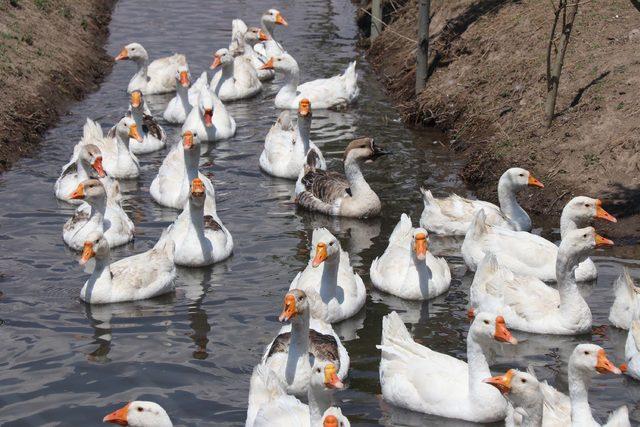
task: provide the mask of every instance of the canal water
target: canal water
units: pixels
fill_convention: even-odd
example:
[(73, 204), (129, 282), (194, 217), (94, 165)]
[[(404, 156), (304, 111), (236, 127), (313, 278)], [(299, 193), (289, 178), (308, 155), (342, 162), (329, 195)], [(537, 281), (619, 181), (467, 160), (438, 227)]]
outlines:
[[(187, 55), (194, 77), (210, 65), (213, 51), (228, 44), (232, 19), (238, 17), (255, 26), (261, 13), (271, 7), (279, 8), (290, 27), (277, 29), (277, 36), (300, 64), (303, 81), (341, 73), (350, 60), (358, 60), (361, 94), (358, 104), (343, 113), (315, 111), (311, 138), (324, 152), (331, 169), (341, 170), (341, 151), (356, 136), (371, 136), (395, 154), (365, 167), (365, 176), (383, 200), (383, 217), (366, 221), (335, 219), (295, 211), (292, 182), (265, 176), (257, 166), (265, 135), (279, 113), (272, 103), (280, 81), (266, 85), (264, 93), (254, 99), (227, 105), (239, 125), (235, 138), (209, 146), (201, 161), (203, 171), (214, 174), (219, 215), (235, 238), (234, 257), (209, 269), (179, 269), (176, 294), (148, 301), (91, 307), (77, 298), (87, 276), (77, 264), (78, 255), (67, 249), (61, 239), (62, 225), (73, 214), (73, 207), (56, 201), (52, 185), (80, 136), (86, 116), (100, 121), (105, 128), (118, 120), (127, 107), (126, 85), (135, 70), (132, 63), (118, 63), (97, 92), (78, 103), (46, 135), (42, 150), (32, 158), (23, 160), (0, 178), (0, 420), (2, 426), (99, 426), (103, 416), (125, 401), (137, 399), (160, 402), (178, 426), (243, 425), (251, 371), (280, 327), (277, 321), (284, 294), (294, 276), (307, 264), (312, 229), (324, 225), (337, 235), (369, 290), (366, 307), (357, 317), (337, 327), (352, 358), (347, 390), (336, 393), (336, 403), (355, 425), (464, 425), (391, 407), (380, 398), (378, 366), (382, 316), (397, 309), (417, 341), (453, 356), (465, 358), (467, 293), (473, 275), (466, 273), (456, 241), (432, 241), (432, 251), (446, 255), (454, 276), (450, 292), (430, 302), (410, 303), (371, 290), (368, 272), (371, 261), (384, 251), (389, 234), (404, 211), (417, 222), (421, 208), (420, 185), (442, 193), (470, 194), (456, 176), (462, 162), (451, 154), (444, 139), (433, 133), (405, 128), (356, 44), (355, 6), (347, 0), (240, 0), (232, 2), (193, 0), (160, 3), (154, 0), (121, 0), (115, 7), (107, 49), (114, 56), (125, 43), (142, 42), (153, 58), (180, 52)], [(501, 349), (495, 359), (494, 372), (534, 364), (539, 375), (566, 392), (566, 362), (576, 343), (593, 341), (606, 348), (614, 362), (622, 363), (626, 333), (609, 326), (592, 335), (559, 338), (516, 334), (523, 342), (513, 349)], [(141, 156), (142, 177), (125, 184), (124, 208), (136, 224), (136, 242), (113, 251), (114, 259), (149, 249), (178, 212), (155, 205), (147, 190), (167, 151)], [(596, 326), (606, 325), (614, 280), (624, 264), (639, 276), (635, 248), (619, 248), (595, 254), (600, 275), (597, 283), (586, 290)], [(591, 385), (591, 405), (599, 418), (623, 403), (628, 405), (635, 420), (640, 419), (636, 404), (640, 395), (639, 384), (625, 377), (601, 376)], [(159, 118), (169, 95), (151, 98), (151, 109)], [(552, 218), (541, 232), (557, 240), (557, 218)], [(178, 140), (179, 129), (161, 121), (173, 143)]]

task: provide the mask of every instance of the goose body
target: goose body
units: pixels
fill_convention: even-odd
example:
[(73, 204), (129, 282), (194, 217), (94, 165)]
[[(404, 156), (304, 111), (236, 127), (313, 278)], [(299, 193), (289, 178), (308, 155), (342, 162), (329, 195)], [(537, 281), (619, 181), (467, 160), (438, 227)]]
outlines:
[(276, 96), (275, 101), (276, 107), (282, 109), (297, 109), (301, 99), (307, 98), (316, 109), (332, 109), (345, 107), (356, 100), (360, 91), (357, 84), (356, 62), (351, 62), (343, 74), (323, 79), (319, 79), (299, 84), (299, 66), (293, 57), (287, 53), (273, 57), (264, 65), (264, 69), (273, 69), (284, 74), (284, 84)]
[(347, 376), (350, 362), (349, 355), (331, 326), (323, 321), (311, 318), (310, 308), (307, 293), (299, 289), (290, 289), (285, 298), (284, 308), (280, 317), (280, 321), (291, 321), (290, 325), (283, 326), (276, 337), (267, 347), (262, 359), (262, 363), (269, 367), (284, 384), (288, 393), (298, 395), (302, 395), (307, 392), (311, 373), (310, 354), (317, 360), (332, 363), (336, 366), (339, 377), (343, 379)]
[(84, 243), (81, 264), (87, 263), (91, 258), (95, 258), (95, 268), (81, 290), (80, 297), (83, 301), (93, 304), (102, 304), (141, 300), (155, 297), (173, 291), (175, 287), (176, 270), (173, 260), (174, 242), (170, 239), (166, 239), (164, 235), (153, 248), (145, 252), (124, 258), (112, 263), (109, 258), (109, 245), (100, 231), (94, 231), (88, 235)]
[(137, 67), (136, 73), (129, 82), (127, 90), (130, 93), (138, 90), (147, 95), (166, 93), (175, 91), (175, 82), (174, 77), (180, 65), (186, 65), (186, 59), (184, 55), (176, 54), (149, 62), (149, 55), (142, 45), (138, 43), (132, 43), (125, 46), (115, 58), (116, 61), (125, 60), (131, 60), (135, 62)]
[(630, 325), (625, 346), (625, 364), (623, 372), (635, 379), (640, 381), (640, 319), (637, 318), (637, 312), (636, 314), (636, 318), (630, 322)]
[(635, 285), (628, 269), (625, 267), (622, 273), (613, 284), (615, 298), (609, 314), (609, 321), (618, 328), (628, 330), (632, 321), (635, 308), (640, 302), (640, 289)]
[(191, 111), (187, 117), (183, 125), (182, 130), (184, 132), (188, 130), (195, 132), (201, 142), (213, 142), (230, 138), (235, 134), (236, 128), (236, 122), (226, 109), (224, 105), (217, 96), (210, 91), (208, 87), (203, 87), (200, 92), (197, 105)]
[(491, 253), (487, 254), (477, 271), (470, 289), (471, 306), (480, 310), (489, 310), (503, 315), (509, 327), (527, 332), (563, 335), (574, 335), (591, 331), (592, 319), (590, 308), (578, 290), (574, 273), (580, 261), (585, 258), (587, 252), (597, 246), (610, 245), (614, 243), (597, 235), (592, 227), (582, 229), (572, 230), (566, 234), (561, 244), (556, 265), (558, 280), (558, 289), (550, 287), (535, 277), (517, 274), (502, 266)]
[(312, 115), (310, 104), (308, 100), (304, 99), (300, 101), (297, 126), (291, 124), (288, 111), (282, 113), (267, 135), (264, 147), (259, 160), (261, 169), (273, 176), (289, 179), (297, 179), (303, 171), (308, 158), (314, 158), (314, 169), (326, 170), (326, 163), (323, 155), (319, 148), (310, 140), (310, 134)]
[(312, 248), (309, 262), (305, 269), (294, 278), (289, 289), (301, 289), (308, 294), (312, 292), (320, 296), (318, 303), (321, 308), (314, 312), (314, 317), (329, 323), (336, 323), (354, 316), (361, 310), (366, 301), (366, 288), (360, 276), (352, 271), (348, 253), (342, 250), (339, 241), (327, 230), (323, 228), (314, 230), (312, 238)]
[(166, 135), (163, 129), (155, 119), (152, 114), (143, 98), (142, 92), (136, 90), (131, 93), (130, 105), (127, 115), (131, 117), (135, 121), (138, 132), (142, 139), (140, 143), (134, 138), (130, 138), (129, 145), (131, 152), (135, 154), (146, 154), (165, 148)]
[(467, 338), (467, 355), (468, 363), (447, 355), (433, 351), (427, 347), (414, 342), (404, 324), (395, 311), (383, 318), (382, 344), (378, 347), (383, 351), (380, 366), (380, 380), (383, 398), (393, 405), (419, 412), (445, 417), (485, 423), (503, 420), (506, 415), (507, 403), (498, 391), (489, 385), (482, 382), (484, 378), (491, 376), (484, 349), (494, 340), (513, 343), (517, 342), (505, 327), (503, 319), (484, 313), (478, 314), (470, 328)]
[(191, 75), (187, 64), (179, 66), (174, 77), (175, 81), (176, 94), (169, 102), (163, 113), (163, 117), (167, 122), (175, 124), (183, 124), (192, 108), (192, 104), (189, 98), (189, 90), (191, 86)]
[(71, 248), (78, 251), (82, 249), (88, 235), (96, 231), (104, 233), (104, 237), (110, 247), (116, 247), (132, 241), (134, 236), (134, 225), (122, 208), (118, 199), (108, 198), (104, 186), (99, 180), (91, 179), (81, 182), (71, 196), (72, 199), (84, 201), (76, 210), (73, 217), (68, 220), (63, 227), (63, 241)]
[(224, 48), (215, 52), (213, 64), (211, 66), (212, 69), (221, 68), (219, 72), (215, 73), (210, 83), (210, 90), (221, 100), (225, 102), (239, 100), (253, 97), (262, 91), (262, 85), (250, 59), (242, 55), (234, 57), (228, 49)]
[(420, 225), (429, 231), (441, 235), (465, 235), (471, 223), (476, 212), (481, 209), (485, 212), (487, 224), (516, 231), (530, 231), (532, 226), (529, 216), (518, 203), (516, 194), (524, 188), (528, 186), (545, 187), (529, 171), (519, 168), (511, 168), (502, 175), (498, 183), (498, 195), (500, 207), (486, 201), (467, 199), (454, 194), (446, 198), (439, 199), (434, 197), (431, 192), (425, 189), (421, 189), (423, 197), (424, 208), (420, 220)]
[(376, 145), (372, 138), (363, 138), (352, 141), (347, 147), (344, 154), (345, 175), (306, 166), (300, 181), (301, 185), (296, 190), (296, 204), (303, 209), (320, 212), (327, 215), (363, 218), (380, 215), (381, 205), (380, 199), (365, 180), (360, 168), (362, 163), (373, 160), (388, 153)]
[(372, 284), (379, 290), (405, 299), (418, 300), (424, 300), (433, 298), (447, 291), (451, 281), (451, 275), (449, 267), (445, 259), (436, 257), (427, 249), (427, 231), (421, 228), (413, 228), (411, 220), (406, 214), (402, 214), (401, 218), (390, 237), (388, 246), (383, 254), (372, 262), (370, 269), (370, 276)]
[(205, 215), (206, 187), (202, 180), (196, 178), (191, 181), (189, 198), (182, 212), (168, 230), (168, 235), (175, 243), (175, 249), (174, 262), (178, 265), (190, 267), (200, 267), (210, 265), (221, 261), (227, 258), (232, 254), (233, 246), (232, 236), (224, 226), (215, 212)]

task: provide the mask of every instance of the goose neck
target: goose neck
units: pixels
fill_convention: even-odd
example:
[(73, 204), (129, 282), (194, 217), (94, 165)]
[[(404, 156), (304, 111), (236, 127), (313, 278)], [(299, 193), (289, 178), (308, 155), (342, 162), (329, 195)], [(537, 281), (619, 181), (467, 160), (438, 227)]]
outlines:
[[(298, 124), (296, 133), (296, 149), (301, 150), (303, 157), (307, 153), (310, 147), (310, 135), (311, 121), (308, 116), (299, 116), (298, 120)], [(302, 144), (297, 144), (299, 141)]]
[(88, 179), (93, 175), (91, 167), (88, 162), (81, 158), (78, 158), (77, 165), (77, 174), (79, 182), (80, 182), (84, 181)]
[(338, 277), (340, 262), (340, 253), (336, 254), (336, 255), (328, 257), (323, 264), (323, 268), (319, 293), (322, 300), (326, 303), (335, 297), (336, 291), (338, 284)]
[(526, 212), (519, 204), (516, 197), (517, 190), (504, 174), (500, 179), (498, 185), (498, 198), (501, 211), (510, 219), (518, 224), (522, 230), (530, 227), (530, 218)]
[(569, 383), (569, 391), (571, 403), (571, 417), (573, 426), (588, 426), (597, 425), (592, 415), (588, 400), (588, 390), (590, 379), (585, 377), (584, 374), (579, 371), (570, 362), (568, 375)]
[(309, 328), (310, 318), (308, 310), (306, 310), (301, 314), (296, 316), (292, 319), (291, 326), (291, 331), (290, 352), (293, 354), (298, 354), (303, 357), (307, 357), (309, 346)]
[(204, 227), (204, 204), (196, 203), (189, 197), (189, 202), (185, 208), (188, 212), (191, 227), (192, 227), (201, 242), (205, 238)]
[(309, 386), (308, 393), (308, 399), (310, 415), (310, 426), (314, 427), (322, 425), (322, 418), (325, 411), (331, 406), (332, 392), (324, 387), (317, 386), (313, 384)]
[(467, 338), (467, 356), (469, 375), (469, 389), (471, 395), (477, 395), (477, 390), (481, 387), (486, 386), (486, 384), (482, 383), (482, 380), (491, 376), (491, 374), (485, 354), (483, 349), (479, 342), (478, 343), (471, 332), (470, 332)]
[(563, 209), (560, 220), (560, 226), (561, 240), (565, 237), (567, 233), (578, 228), (578, 226), (572, 214), (569, 209)]
[(185, 174), (189, 183), (193, 182), (193, 179), (197, 178), (199, 174), (198, 167), (199, 169), (199, 161), (200, 155), (199, 150), (199, 146), (196, 145), (187, 150), (184, 150), (184, 154)]
[(370, 193), (372, 192), (371, 188), (365, 179), (362, 173), (360, 166), (359, 161), (348, 157), (345, 161), (345, 174), (348, 181), (350, 185), (350, 189), (353, 197), (355, 198), (366, 193)]

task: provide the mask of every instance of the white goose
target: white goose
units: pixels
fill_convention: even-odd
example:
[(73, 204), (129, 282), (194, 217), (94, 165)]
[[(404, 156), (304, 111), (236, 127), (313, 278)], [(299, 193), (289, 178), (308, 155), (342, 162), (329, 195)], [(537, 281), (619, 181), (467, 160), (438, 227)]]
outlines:
[(194, 178), (199, 178), (205, 186), (207, 194), (204, 209), (205, 215), (211, 215), (216, 212), (215, 191), (212, 181), (198, 170), (200, 157), (200, 142), (196, 134), (188, 130), (183, 133), (181, 143), (175, 145), (165, 158), (150, 186), (150, 194), (158, 204), (177, 209), (182, 209), (189, 199), (191, 182)]
[(428, 251), (427, 234), (426, 230), (422, 228), (414, 228), (408, 215), (403, 213), (400, 220), (389, 238), (389, 244), (382, 256), (373, 261), (370, 268), (370, 276), (372, 284), (378, 289), (401, 298), (416, 300), (424, 300), (434, 298), (448, 290), (451, 282), (451, 275), (449, 267), (445, 259), (436, 257)]
[(305, 394), (308, 390), (312, 364), (310, 354), (314, 359), (334, 364), (338, 371), (338, 376), (343, 380), (347, 375), (350, 362), (349, 355), (338, 337), (329, 324), (311, 317), (311, 304), (315, 303), (309, 300), (312, 295), (298, 289), (292, 289), (285, 295), (283, 311), (278, 319), (282, 322), (292, 322), (282, 327), (277, 337), (267, 346), (261, 362), (273, 370), (276, 375), (284, 384), (288, 393), (299, 395)]
[(191, 110), (192, 106), (189, 100), (189, 89), (191, 85), (191, 77), (188, 65), (187, 64), (178, 66), (175, 76), (176, 94), (169, 102), (163, 113), (163, 117), (167, 122), (175, 124), (182, 124)]
[(93, 304), (106, 304), (147, 299), (173, 291), (175, 287), (176, 268), (173, 261), (174, 253), (174, 242), (163, 235), (155, 246), (148, 251), (121, 259), (111, 264), (109, 246), (101, 231), (94, 231), (88, 235), (83, 246), (83, 251), (80, 263), (84, 266), (90, 259), (95, 259), (95, 266), (89, 278), (81, 290), (80, 297), (83, 301)]
[(137, 69), (136, 73), (129, 82), (127, 90), (130, 93), (136, 90), (139, 90), (146, 95), (174, 92), (175, 88), (174, 77), (179, 66), (187, 63), (184, 55), (178, 54), (168, 57), (158, 58), (149, 64), (149, 55), (142, 45), (138, 43), (131, 43), (122, 48), (121, 52), (115, 57), (115, 61), (126, 60), (132, 60), (136, 63)]
[[(533, 276), (545, 281), (556, 281), (555, 265), (558, 249), (556, 245), (540, 236), (526, 232), (514, 231), (486, 225), (486, 216), (484, 211), (478, 211), (465, 237), (462, 247), (462, 254), (466, 264), (471, 270), (475, 270), (488, 251), (493, 252), (500, 263), (511, 269), (514, 273)], [(600, 200), (584, 197), (576, 197), (569, 202), (563, 210), (561, 221), (561, 235), (564, 236), (570, 231), (586, 225), (593, 219), (598, 218), (616, 222), (615, 218), (605, 211)], [(592, 260), (587, 258), (576, 270), (576, 280), (581, 281), (588, 281), (597, 279), (597, 270)]]
[(628, 269), (625, 267), (620, 275), (614, 284), (614, 292), (615, 298), (609, 313), (609, 321), (615, 326), (621, 329), (629, 330), (631, 323), (635, 308), (640, 302), (640, 288), (635, 285)]
[(235, 134), (236, 128), (236, 122), (226, 109), (221, 100), (210, 91), (208, 87), (203, 87), (200, 92), (197, 104), (191, 111), (187, 117), (183, 125), (182, 130), (184, 132), (188, 130), (195, 131), (202, 142), (211, 142), (230, 138)]
[(156, 403), (147, 401), (134, 401), (128, 403), (123, 407), (109, 414), (103, 418), (103, 422), (133, 427), (174, 427), (168, 415), (164, 409)]
[(383, 351), (380, 366), (380, 379), (383, 398), (394, 405), (415, 411), (445, 417), (485, 423), (503, 420), (506, 415), (507, 403), (497, 390), (481, 381), (491, 375), (485, 354), (487, 349), (496, 341), (516, 344), (517, 342), (506, 327), (503, 319), (487, 313), (480, 313), (475, 317), (467, 336), (467, 356), (468, 364), (458, 359), (432, 350), (415, 342), (396, 312), (393, 312), (383, 318), (382, 342), (379, 348)]
[(231, 234), (223, 225), (215, 212), (205, 215), (206, 186), (200, 178), (195, 178), (191, 181), (189, 198), (182, 212), (168, 229), (169, 237), (174, 240), (176, 247), (174, 261), (176, 265), (191, 267), (200, 267), (210, 265), (221, 261), (229, 257), (233, 250), (233, 240)]
[[(608, 360), (604, 349), (594, 344), (578, 344), (574, 350), (569, 360), (568, 369), (569, 392), (571, 400), (571, 413), (572, 427), (593, 427), (600, 426), (593, 417), (588, 400), (588, 390), (591, 379), (598, 374), (606, 373), (621, 374), (620, 370)], [(623, 405), (611, 414), (605, 426), (616, 427), (631, 426), (627, 407)]]
[[(501, 376), (496, 376), (482, 381), (497, 388), (513, 406), (516, 410), (512, 420), (507, 419), (505, 425), (515, 425), (523, 427), (563, 427), (571, 424), (571, 403), (569, 397), (550, 386), (545, 382), (539, 382), (531, 366), (526, 373), (512, 368)], [(523, 420), (518, 423), (518, 415), (522, 416)]]
[(296, 426), (303, 427), (330, 427), (333, 418), (339, 419), (345, 425), (350, 425), (339, 409), (332, 407), (332, 391), (345, 387), (337, 374), (335, 365), (329, 362), (319, 360), (315, 360), (312, 369), (307, 396), (309, 405), (305, 404), (287, 393), (284, 385), (273, 371), (265, 365), (261, 364), (256, 367), (252, 375), (246, 423), (246, 427)]
[(300, 207), (307, 210), (320, 212), (326, 215), (365, 218), (379, 215), (381, 210), (381, 203), (379, 198), (366, 181), (360, 168), (362, 163), (369, 162), (389, 153), (375, 144), (373, 138), (361, 138), (351, 142), (347, 147), (343, 155), (345, 175), (334, 172), (330, 172), (305, 165), (304, 174), (299, 180), (301, 185), (297, 185), (295, 202)]
[(262, 15), (261, 20), (262, 28), (267, 37), (267, 39), (260, 43), (254, 44), (254, 50), (264, 57), (268, 57), (267, 58), (285, 53), (285, 51), (281, 44), (275, 40), (273, 35), (276, 25), (288, 26), (288, 24), (280, 12), (275, 9), (270, 9)]
[(145, 154), (160, 150), (166, 146), (166, 135), (163, 129), (154, 118), (144, 99), (141, 91), (137, 90), (130, 93), (130, 104), (128, 113), (135, 121), (137, 130), (142, 138), (142, 142), (137, 142), (135, 138), (131, 138), (129, 147), (132, 153), (137, 154)]
[(279, 91), (275, 99), (276, 108), (287, 109), (297, 109), (301, 98), (308, 98), (316, 110), (317, 109), (343, 108), (355, 101), (360, 93), (357, 83), (356, 62), (351, 62), (343, 74), (323, 79), (319, 79), (300, 84), (300, 72), (298, 64), (292, 56), (286, 53), (276, 56), (271, 56), (262, 69), (272, 69), (285, 75), (284, 85)]
[(73, 217), (66, 222), (63, 228), (63, 241), (71, 248), (75, 250), (81, 250), (88, 235), (95, 231), (102, 232), (110, 247), (116, 247), (132, 241), (134, 236), (134, 225), (122, 208), (118, 199), (108, 198), (104, 186), (99, 180), (91, 179), (81, 182), (70, 196), (71, 199), (80, 200), (86, 202), (77, 208)]
[(106, 175), (102, 165), (102, 155), (100, 150), (96, 145), (90, 144), (78, 146), (79, 152), (73, 156), (70, 162), (63, 166), (62, 171), (54, 186), (54, 191), (57, 198), (64, 201), (74, 204), (81, 204), (81, 200), (70, 199), (70, 196), (77, 187), (79, 183), (91, 178), (104, 178)]
[(320, 308), (314, 308), (314, 317), (329, 323), (336, 323), (354, 316), (361, 310), (366, 301), (366, 288), (360, 276), (353, 272), (347, 252), (343, 251), (337, 238), (324, 228), (319, 228), (314, 230), (312, 237), (312, 245), (309, 262), (306, 268), (293, 279), (289, 289), (300, 289), (308, 293), (313, 292), (319, 294), (320, 298), (318, 302)]
[(228, 49), (223, 48), (216, 51), (214, 55), (214, 60), (210, 67), (213, 71), (219, 67), (222, 68), (214, 74), (210, 83), (210, 90), (224, 102), (244, 99), (253, 97), (262, 91), (262, 85), (259, 79), (256, 71), (252, 64), (250, 59), (242, 55), (234, 57)]
[(556, 263), (558, 282), (558, 289), (552, 288), (537, 278), (514, 273), (498, 263), (491, 253), (487, 254), (474, 278), (470, 291), (471, 306), (482, 311), (489, 310), (503, 315), (509, 327), (527, 332), (562, 335), (574, 335), (591, 331), (592, 319), (590, 308), (579, 292), (574, 272), (580, 262), (586, 258), (588, 252), (597, 247), (613, 245), (613, 242), (598, 235), (592, 227), (568, 231), (560, 246)]
[(638, 309), (640, 305), (638, 301), (636, 301), (635, 318), (631, 320), (625, 346), (625, 364), (621, 365), (620, 369), (626, 374), (637, 380), (640, 380), (640, 321)]
[(463, 198), (455, 194), (445, 198), (435, 198), (429, 190), (421, 189), (423, 197), (424, 208), (420, 220), (420, 225), (429, 231), (441, 235), (465, 235), (477, 211), (483, 209), (487, 217), (487, 224), (517, 231), (531, 231), (532, 225), (529, 216), (519, 204), (516, 197), (517, 193), (528, 186), (544, 188), (543, 184), (528, 171), (521, 168), (512, 168), (505, 171), (498, 181), (498, 196), (500, 207), (485, 201)]
[(241, 19), (234, 19), (232, 22), (232, 41), (229, 48), (232, 51), (236, 50), (249, 59), (257, 74), (258, 78), (262, 81), (272, 80), (276, 73), (272, 70), (265, 70), (259, 69), (267, 62), (268, 58), (255, 51), (254, 46), (261, 42), (269, 40), (267, 34), (259, 28), (255, 27), (247, 28), (246, 24)]
[(303, 170), (306, 163), (312, 161), (317, 169), (326, 170), (326, 163), (320, 150), (310, 139), (310, 133), (312, 118), (311, 103), (306, 99), (301, 99), (298, 111), (298, 119), (296, 128), (288, 125), (288, 111), (286, 116), (281, 115), (266, 136), (264, 148), (259, 159), (261, 168), (270, 175), (290, 179), (297, 179)]

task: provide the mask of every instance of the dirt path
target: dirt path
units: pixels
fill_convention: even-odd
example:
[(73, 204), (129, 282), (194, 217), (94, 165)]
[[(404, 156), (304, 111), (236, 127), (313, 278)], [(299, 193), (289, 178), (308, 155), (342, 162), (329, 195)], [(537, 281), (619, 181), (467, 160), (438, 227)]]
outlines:
[[(638, 118), (640, 114), (640, 61), (637, 54), (640, 43), (640, 14), (630, 1), (586, 2), (580, 8), (565, 61), (557, 107), (558, 116), (550, 130), (543, 125), (543, 110), (546, 91), (545, 70), (546, 46), (554, 15), (549, 2), (534, 0), (486, 0), (432, 0), (431, 45), (439, 58), (425, 90), (417, 97), (413, 94), (415, 52), (417, 6), (415, 0), (385, 1), (385, 20), (390, 24), (367, 50), (368, 57), (393, 97), (406, 121), (437, 127), (447, 132), (453, 141), (452, 147), (468, 159), (461, 176), (484, 199), (496, 201), (495, 183), (503, 171), (512, 166), (521, 166), (530, 170), (546, 184), (544, 191), (531, 192), (524, 200), (526, 208), (537, 216), (558, 218), (562, 207), (572, 196), (585, 195), (602, 198), (606, 207), (621, 220), (615, 227), (598, 227), (627, 243), (637, 242), (640, 235), (640, 190), (637, 185), (640, 178), (640, 132)], [(363, 12), (358, 21), (366, 27), (369, 17)]]
[(34, 152), (37, 148), (43, 132), (64, 112), (71, 101), (78, 100), (88, 92), (96, 89), (99, 82), (110, 69), (113, 61), (106, 54), (103, 47), (108, 35), (108, 25), (115, 0), (0, 0), (0, 91), (2, 98), (0, 105), (0, 172), (9, 168), (16, 159)]

